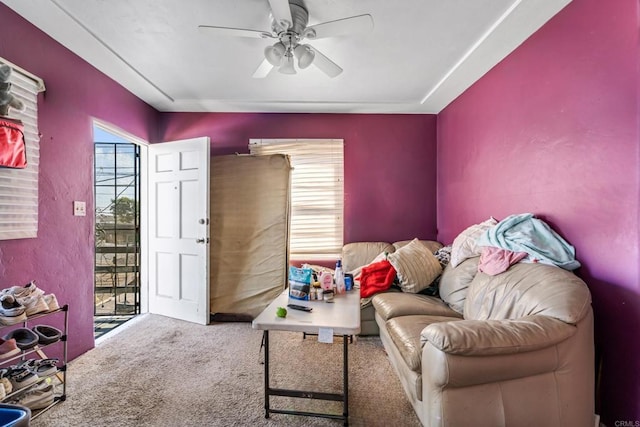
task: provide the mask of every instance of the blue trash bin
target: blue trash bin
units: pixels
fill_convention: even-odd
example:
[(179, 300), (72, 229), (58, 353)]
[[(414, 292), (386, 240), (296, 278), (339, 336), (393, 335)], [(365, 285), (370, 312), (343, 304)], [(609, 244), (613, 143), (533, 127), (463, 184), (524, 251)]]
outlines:
[(26, 407), (18, 405), (0, 404), (0, 427), (29, 427), (30, 425), (31, 411)]

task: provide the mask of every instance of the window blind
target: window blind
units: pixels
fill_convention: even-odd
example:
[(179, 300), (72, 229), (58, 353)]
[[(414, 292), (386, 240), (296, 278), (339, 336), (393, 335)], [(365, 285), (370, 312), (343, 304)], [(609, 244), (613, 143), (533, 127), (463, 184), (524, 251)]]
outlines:
[(262, 155), (280, 153), (289, 155), (293, 169), (291, 187), (291, 225), (289, 241), (290, 258), (296, 260), (332, 260), (340, 257), (343, 244), (344, 178), (343, 155), (343, 139), (251, 139), (249, 146), (251, 154)]
[(38, 225), (38, 188), (39, 154), (39, 135), (37, 122), (37, 94), (45, 89), (42, 80), (0, 58), (0, 62), (5, 63), (13, 68), (11, 79), (12, 86), (11, 93), (25, 104), (26, 108), (21, 112), (14, 109), (9, 110), (10, 118), (21, 120), (24, 126), (24, 134), (26, 146), (27, 167), (23, 169), (0, 168), (0, 240), (4, 240), (37, 237)]

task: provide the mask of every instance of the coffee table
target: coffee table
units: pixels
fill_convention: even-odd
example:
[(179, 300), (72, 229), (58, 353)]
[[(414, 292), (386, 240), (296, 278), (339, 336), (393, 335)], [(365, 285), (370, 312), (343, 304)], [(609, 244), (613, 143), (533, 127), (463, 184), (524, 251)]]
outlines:
[[(319, 417), (343, 420), (346, 427), (348, 422), (348, 338), (360, 332), (360, 302), (359, 289), (335, 296), (334, 303), (328, 303), (321, 301), (303, 301), (290, 299), (286, 290), (270, 303), (252, 323), (254, 329), (263, 330), (263, 340), (265, 349), (264, 378), (265, 400), (265, 418), (269, 418), (271, 413), (286, 414)], [(281, 331), (300, 332), (308, 334), (318, 334), (319, 338), (328, 334), (343, 336), (343, 388), (342, 393), (329, 393), (313, 391), (295, 390), (269, 387), (269, 331)], [(298, 411), (270, 408), (269, 396), (282, 396), (343, 402), (343, 414), (336, 414)], [(286, 307), (290, 303), (307, 306), (314, 308), (310, 313), (287, 308), (288, 313), (286, 318), (280, 318), (276, 316), (277, 307)]]

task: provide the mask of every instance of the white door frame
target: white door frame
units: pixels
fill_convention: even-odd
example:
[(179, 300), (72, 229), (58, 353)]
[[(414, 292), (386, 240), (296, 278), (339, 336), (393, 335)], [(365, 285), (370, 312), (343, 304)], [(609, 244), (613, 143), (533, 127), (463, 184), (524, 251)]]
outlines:
[(147, 148), (149, 143), (107, 122), (94, 118), (92, 123), (96, 126), (110, 133), (120, 137), (140, 147), (140, 175), (143, 179), (140, 180), (140, 271), (139, 275), (140, 281), (140, 314), (148, 313), (148, 210), (148, 187), (146, 178), (148, 175), (148, 153)]

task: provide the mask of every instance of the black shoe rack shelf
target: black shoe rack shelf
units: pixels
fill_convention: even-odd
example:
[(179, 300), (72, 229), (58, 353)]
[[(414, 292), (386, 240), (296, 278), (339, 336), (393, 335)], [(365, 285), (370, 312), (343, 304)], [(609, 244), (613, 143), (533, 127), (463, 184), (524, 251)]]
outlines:
[(28, 359), (30, 355), (35, 354), (41, 359), (48, 359), (44, 349), (62, 345), (62, 363), (59, 362), (57, 372), (45, 377), (39, 378), (37, 382), (29, 386), (11, 392), (6, 394), (5, 398), (0, 401), (4, 403), (13, 400), (12, 398), (20, 394), (27, 392), (31, 388), (35, 387), (45, 381), (49, 381), (55, 386), (54, 399), (52, 403), (42, 409), (31, 410), (31, 419), (34, 419), (54, 406), (66, 400), (67, 346), (68, 316), (68, 305), (64, 305), (58, 309), (36, 314), (28, 317), (25, 321), (9, 326), (0, 326), (0, 335), (4, 335), (4, 330), (21, 325), (27, 329), (31, 325), (42, 324), (42, 322), (33, 322), (37, 319), (54, 315), (58, 313), (64, 313), (64, 328), (60, 339), (52, 343), (45, 345), (39, 344), (32, 348), (22, 351), (17, 355), (6, 359), (0, 360), (0, 368), (6, 368)]

